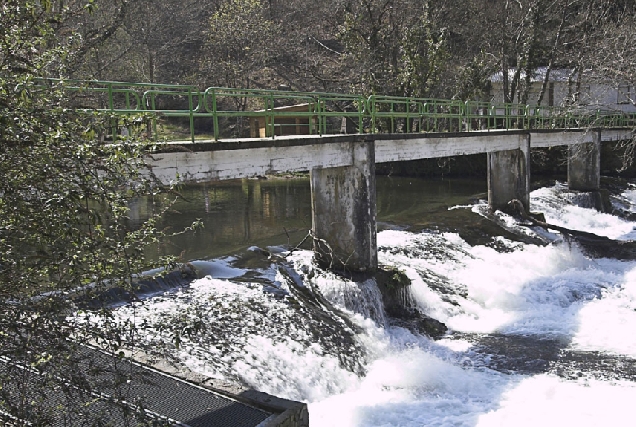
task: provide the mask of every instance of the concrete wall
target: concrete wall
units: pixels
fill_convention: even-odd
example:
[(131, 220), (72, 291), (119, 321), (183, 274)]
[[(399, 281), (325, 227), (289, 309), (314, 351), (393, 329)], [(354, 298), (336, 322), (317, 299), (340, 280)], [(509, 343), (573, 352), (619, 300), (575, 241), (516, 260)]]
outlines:
[(266, 422), (259, 427), (309, 427), (309, 412), (306, 404), (302, 403), (298, 403), (285, 411), (272, 420)]
[(598, 190), (600, 187), (600, 159), (601, 137), (601, 132), (597, 130), (591, 133), (593, 141), (580, 144), (569, 146), (568, 165), (568, 180), (569, 188), (573, 190), (586, 191)]

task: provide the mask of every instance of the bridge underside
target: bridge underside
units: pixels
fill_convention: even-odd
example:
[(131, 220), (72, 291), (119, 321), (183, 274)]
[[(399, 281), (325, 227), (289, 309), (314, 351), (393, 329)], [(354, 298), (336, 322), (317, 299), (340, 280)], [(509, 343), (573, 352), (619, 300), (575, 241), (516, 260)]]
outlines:
[(375, 164), (378, 163), (488, 153), (488, 199), (492, 209), (505, 209), (511, 199), (521, 200), (529, 210), (530, 166), (530, 151), (532, 147), (569, 146), (568, 179), (571, 189), (587, 191), (598, 189), (600, 182), (600, 146), (602, 141), (617, 141), (631, 138), (631, 130), (619, 129), (615, 130), (502, 131), (434, 134), (389, 134), (299, 137), (234, 141), (206, 142), (184, 145), (172, 144), (152, 156), (149, 162), (155, 175), (164, 182), (176, 181), (208, 181), (255, 177), (284, 172), (311, 171), (314, 246), (317, 260), (328, 267), (356, 272), (373, 272), (377, 267), (375, 184)]

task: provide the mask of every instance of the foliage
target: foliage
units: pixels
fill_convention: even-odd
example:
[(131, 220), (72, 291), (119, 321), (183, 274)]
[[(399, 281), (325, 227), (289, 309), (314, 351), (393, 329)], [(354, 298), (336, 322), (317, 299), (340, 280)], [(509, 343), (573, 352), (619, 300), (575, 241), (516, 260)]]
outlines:
[(252, 87), (251, 81), (257, 74), (261, 74), (269, 65), (273, 58), (274, 35), (280, 32), (280, 28), (268, 15), (266, 7), (258, 0), (227, 0), (211, 15), (206, 50), (207, 59), (204, 63), (213, 74), (213, 83), (218, 86), (248, 88)]
[[(95, 365), (82, 349), (83, 344), (96, 345), (112, 353), (120, 351), (122, 343), (134, 336), (134, 328), (113, 322), (104, 296), (107, 288), (118, 287), (133, 293), (137, 274), (155, 266), (144, 258), (144, 247), (160, 240), (164, 233), (155, 229), (156, 217), (132, 231), (128, 226), (128, 201), (141, 194), (157, 194), (159, 190), (143, 171), (146, 146), (131, 138), (119, 138), (117, 144), (105, 144), (97, 136), (108, 133), (114, 118), (93, 112), (70, 109), (61, 84), (44, 84), (38, 77), (64, 74), (73, 55), (81, 46), (73, 35), (61, 40), (57, 38), (53, 26), (63, 20), (68, 9), (55, 9), (56, 3), (46, 0), (5, 0), (0, 8), (0, 419), (11, 420), (17, 425), (47, 425), (55, 419), (65, 418), (66, 425), (92, 425), (123, 416), (130, 425), (143, 421), (137, 407), (121, 403), (130, 400), (125, 394), (125, 381), (116, 382), (117, 358)], [(105, 408), (97, 397), (104, 380), (114, 403)], [(103, 320), (99, 323), (88, 321), (97, 315)], [(93, 1), (86, 0), (85, 8), (93, 8)], [(174, 261), (165, 258), (164, 265)], [(124, 380), (131, 373), (122, 373)]]
[(373, 0), (346, 1), (343, 6), (343, 20), (338, 37), (343, 41), (350, 60), (356, 63), (361, 85), (357, 90), (363, 93), (375, 93), (391, 95), (424, 97), (428, 95), (437, 81), (444, 67), (447, 56), (445, 29), (437, 27), (436, 23), (431, 19), (429, 2), (414, 2), (402, 0), (379, 1)]

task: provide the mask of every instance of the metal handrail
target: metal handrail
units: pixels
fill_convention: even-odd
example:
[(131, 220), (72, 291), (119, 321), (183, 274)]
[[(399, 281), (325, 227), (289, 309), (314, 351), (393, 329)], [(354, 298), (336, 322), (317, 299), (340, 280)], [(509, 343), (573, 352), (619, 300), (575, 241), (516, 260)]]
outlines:
[[(162, 117), (188, 118), (191, 141), (195, 141), (195, 120), (204, 118), (211, 119), (214, 140), (228, 137), (222, 131), (233, 127), (228, 124), (222, 129), (221, 120), (239, 122), (234, 127), (244, 131), (243, 119), (263, 120), (265, 137), (275, 138), (277, 131), (286, 126), (298, 126), (298, 120), (302, 120), (302, 126), (309, 135), (322, 135), (339, 132), (329, 128), (336, 125), (338, 119), (355, 123), (357, 133), (469, 132), (502, 129), (545, 129), (636, 126), (636, 115), (619, 111), (581, 108), (576, 109), (550, 106), (538, 107), (515, 104), (377, 95), (366, 97), (360, 95), (316, 92), (300, 92), (277, 90), (210, 87), (202, 91), (191, 85), (119, 82), (115, 81), (41, 79), (41, 84), (58, 84), (63, 89), (91, 96), (105, 97), (100, 104), (91, 108), (82, 105), (77, 108), (109, 112), (116, 115), (150, 114), (153, 126), (153, 137), (157, 138), (157, 118)], [(297, 124), (286, 124), (284, 119), (295, 119)], [(116, 122), (113, 126), (113, 138), (117, 138)]]

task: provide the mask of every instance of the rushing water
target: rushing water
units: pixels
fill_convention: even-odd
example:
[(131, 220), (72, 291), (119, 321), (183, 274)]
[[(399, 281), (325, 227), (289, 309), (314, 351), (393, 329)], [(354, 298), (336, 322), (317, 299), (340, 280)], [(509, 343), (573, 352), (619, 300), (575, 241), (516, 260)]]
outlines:
[[(448, 333), (435, 341), (385, 314), (375, 281), (353, 282), (313, 266), (311, 252), (302, 248), (289, 253), (311, 226), (309, 185), (305, 179), (248, 182), (188, 187), (182, 191), (189, 204), (178, 206), (166, 222), (177, 227), (195, 217), (204, 219), (205, 229), (196, 236), (174, 240), (157, 251), (185, 254), (204, 276), (188, 285), (120, 308), (117, 313), (146, 329), (142, 345), (209, 377), (238, 382), (275, 395), (309, 402), (311, 427), (324, 426), (628, 426), (636, 424), (636, 261), (593, 257), (575, 242), (557, 233), (529, 226), (501, 213), (490, 214), (484, 201), (485, 182), (384, 178), (378, 179), (379, 263), (401, 270), (411, 279), (410, 296), (421, 312), (448, 325)], [(544, 212), (548, 223), (624, 240), (635, 239), (634, 223), (624, 218), (636, 212), (636, 190), (629, 186), (611, 197), (617, 213), (600, 213), (591, 208), (585, 196), (569, 192), (563, 184), (553, 182), (531, 192), (532, 210)], [(134, 206), (139, 217), (152, 207), (147, 201)]]

